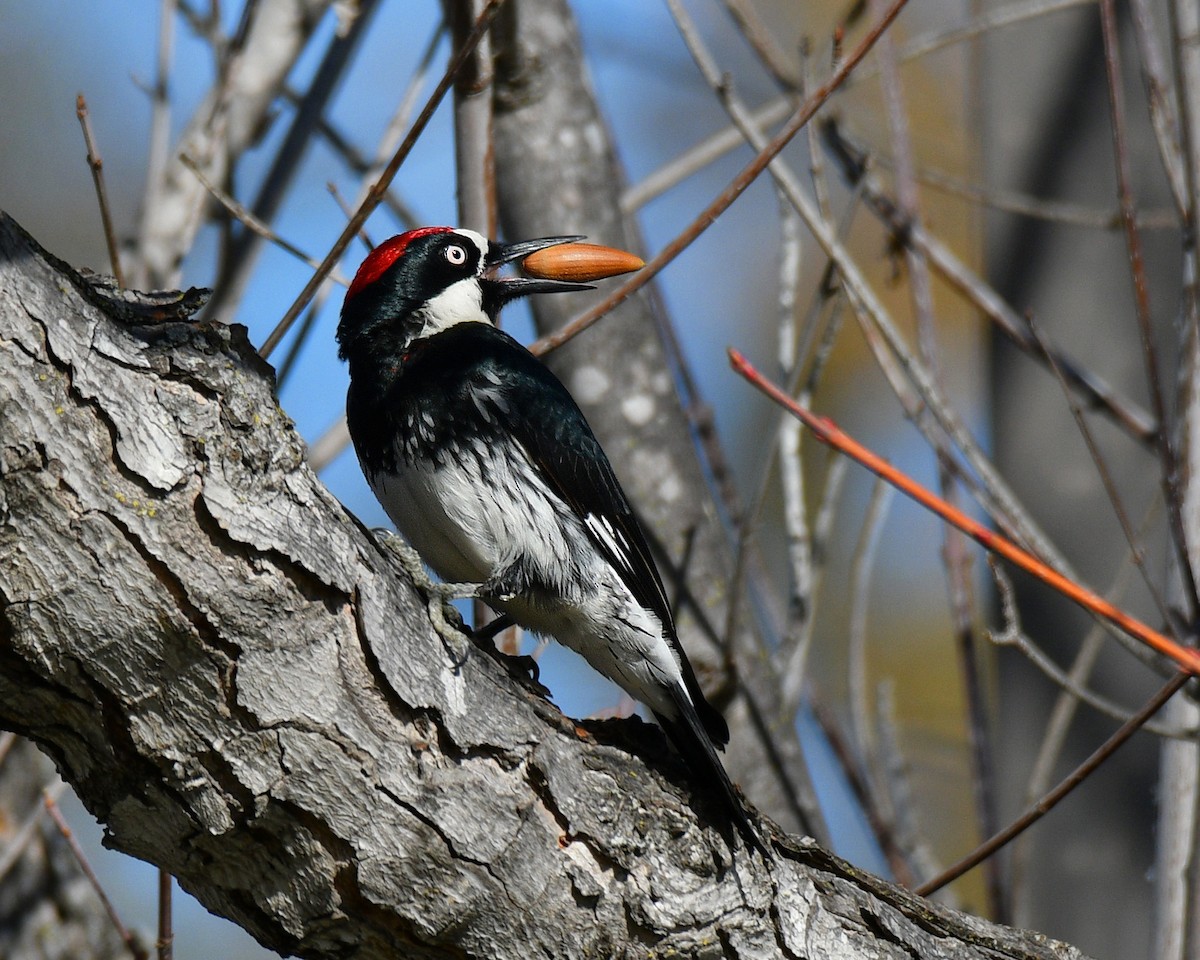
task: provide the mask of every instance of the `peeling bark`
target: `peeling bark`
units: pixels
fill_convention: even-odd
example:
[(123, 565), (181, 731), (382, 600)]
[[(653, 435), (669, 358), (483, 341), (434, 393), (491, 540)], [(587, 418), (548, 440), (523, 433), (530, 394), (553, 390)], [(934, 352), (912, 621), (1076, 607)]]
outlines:
[(167, 869), (208, 908), (237, 922), (269, 948), (306, 957), (706, 957), (1080, 957), (1073, 948), (946, 910), (859, 872), (809, 843), (776, 838), (777, 858), (768, 866), (719, 830), (720, 806), (697, 801), (658, 731), (633, 719), (575, 725), (488, 651), (436, 635), (414, 586), (306, 467), (303, 444), (274, 399), (272, 374), (237, 327), (189, 321), (197, 296), (118, 294), (44, 254), (11, 220), (2, 219), (0, 240), (0, 725), (38, 741), (106, 829), (109, 845)]

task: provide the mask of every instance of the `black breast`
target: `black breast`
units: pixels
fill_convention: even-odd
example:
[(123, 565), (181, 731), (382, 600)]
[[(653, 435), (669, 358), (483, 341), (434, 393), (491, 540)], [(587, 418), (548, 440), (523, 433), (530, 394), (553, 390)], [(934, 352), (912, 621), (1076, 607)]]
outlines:
[(467, 322), (411, 343), (385, 375), (355, 378), (353, 368), (347, 402), (347, 421), (363, 470), (370, 476), (398, 470), (401, 460), (412, 462), (425, 460), (444, 465), (475, 444), (496, 442), (503, 436), (504, 422), (511, 403), (513, 355), (536, 362), (523, 347), (501, 330), (479, 323)]

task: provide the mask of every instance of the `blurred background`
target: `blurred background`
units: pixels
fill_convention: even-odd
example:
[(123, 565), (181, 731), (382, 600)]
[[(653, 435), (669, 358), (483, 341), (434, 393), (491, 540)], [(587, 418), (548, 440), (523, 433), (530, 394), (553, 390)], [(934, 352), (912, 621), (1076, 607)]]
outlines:
[[(928, 487), (950, 486), (964, 508), (1010, 532), (1040, 529), (1037, 551), (1157, 627), (1164, 619), (1139, 575), (1104, 482), (1119, 492), (1144, 558), (1145, 580), (1172, 596), (1161, 459), (1148, 435), (1158, 425), (1138, 321), (1137, 281), (1144, 280), (1146, 329), (1157, 345), (1159, 388), (1170, 410), (1191, 324), (1185, 218), (1195, 207), (1179, 92), (1199, 83), (1174, 56), (1184, 0), (1118, 5), (1106, 47), (1100, 4), (1073, 0), (944, 0), (911, 7), (782, 159), (919, 365), (1018, 503), (1021, 523), (959, 443), (946, 443), (940, 464), (929, 439), (947, 434), (867, 308), (828, 275), (830, 258), (766, 174), (654, 281), (698, 395), (708, 402), (748, 526), (753, 532), (764, 642), (797, 669), (786, 680), (805, 693), (795, 721), (835, 851), (872, 871), (917, 884), (958, 859), (1076, 765), (1162, 682), (1163, 672), (1137, 661), (1053, 592), (1013, 576), (1018, 624), (1006, 622), (982, 551), (948, 537), (942, 523), (806, 439), (802, 462), (775, 454), (794, 440), (777, 412), (728, 369), (726, 347), (735, 345), (778, 381), (812, 385), (805, 401)], [(0, 0), (0, 206), (61, 259), (103, 273), (111, 270), (75, 104), (85, 94), (118, 235), (143, 263), (148, 169), (178, 147), (211, 93), (221, 64), (213, 38), (236, 36), (245, 11), (235, 4), (132, 1), (121, 6)], [(1141, 733), (1019, 844), (943, 893), (955, 905), (1065, 939), (1098, 958), (1170, 956), (1162, 891), (1153, 881), (1160, 739)], [(754, 155), (694, 62), (668, 3), (570, 3), (590, 79), (630, 187), (624, 194), (650, 254), (665, 246)], [(342, 228), (363, 179), (352, 158), (373, 157), (406, 96), (420, 107), (452, 54), (439, 2), (361, 4), (359, 32), (269, 221), (273, 232), (319, 260)], [(692, 0), (683, 8), (735, 97), (764, 113), (768, 136), (883, 10), (875, 3)], [(336, 444), (347, 378), (333, 341), (342, 291), (334, 288), (303, 334), (294, 330), (275, 355), (280, 403), (315, 452), (324, 482), (368, 527), (387, 524), (349, 449)], [(297, 110), (360, 4), (311, 4), (313, 29), (219, 185), (250, 207), (274, 179)], [(375, 243), (411, 225), (458, 222), (454, 122), (446, 101), (393, 181), (394, 208), (376, 211), (366, 227)], [(313, 269), (274, 243), (257, 250), (242, 294), (221, 304), (220, 319), (246, 325), (252, 343), (264, 342)], [(147, 932), (155, 927), (156, 870), (100, 847), (102, 830), (68, 794), (61, 805), (123, 920)], [(1120, 396), (1119, 411), (1084, 414), (1104, 466), (1099, 469), (1059, 380), (1030, 348), (1027, 321)], [(143, 274), (157, 285), (229, 286), (230, 215), (212, 200), (173, 275)], [(570, 716), (630, 710), (618, 691), (553, 644), (539, 650), (543, 681)], [(176, 899), (177, 958), (264, 956), (245, 934), (182, 896)], [(1083, 704), (1029, 654), (990, 639), (1012, 627), (1086, 693)], [(1132, 271), (1115, 155), (1121, 157), (1145, 273)], [(530, 316), (514, 307), (505, 319), (524, 341), (536, 336)], [(1118, 148), (1114, 150), (1111, 74), (1121, 65)], [(156, 129), (152, 90), (163, 79), (171, 110)], [(354, 244), (338, 269), (351, 277), (367, 247)], [(1163, 721), (1172, 732), (1194, 731), (1195, 719), (1183, 712)], [(996, 316), (1016, 323), (1023, 346), (998, 330)], [(589, 349), (587, 335), (562, 350)]]

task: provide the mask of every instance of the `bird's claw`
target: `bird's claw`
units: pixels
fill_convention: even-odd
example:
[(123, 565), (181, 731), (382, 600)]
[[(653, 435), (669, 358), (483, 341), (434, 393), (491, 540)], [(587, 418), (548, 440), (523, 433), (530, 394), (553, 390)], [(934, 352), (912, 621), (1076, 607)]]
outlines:
[(503, 602), (515, 600), (520, 594), (520, 588), (506, 576), (506, 572), (489, 578), (477, 587), (478, 597)]
[(462, 618), (450, 601), (458, 599), (475, 598), (480, 585), (469, 583), (440, 583), (431, 579), (418, 553), (401, 537), (386, 529), (377, 528), (373, 530), (382, 546), (398, 559), (414, 585), (426, 598), (427, 613), (431, 624), (448, 646), (459, 644), (464, 634), (470, 634), (462, 622)]
[(532, 656), (528, 654), (515, 655), (509, 654), (504, 654), (509, 662), (513, 667), (526, 673), (535, 684), (540, 684), (540, 668), (537, 660)]

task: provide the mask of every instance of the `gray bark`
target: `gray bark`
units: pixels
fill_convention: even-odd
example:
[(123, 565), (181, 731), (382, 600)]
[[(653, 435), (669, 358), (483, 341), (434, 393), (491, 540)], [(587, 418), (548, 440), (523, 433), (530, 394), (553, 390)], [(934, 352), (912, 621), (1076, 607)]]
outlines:
[(721, 834), (719, 807), (690, 797), (685, 777), (655, 730), (634, 720), (576, 724), (485, 650), (436, 635), (414, 586), (306, 467), (303, 443), (274, 399), (271, 371), (253, 352), (241, 328), (188, 321), (201, 296), (118, 294), (49, 258), (7, 217), (0, 228), (0, 725), (38, 741), (106, 830), (111, 846), (167, 869), (208, 908), (237, 922), (269, 948), (308, 957), (591, 956), (1080, 957), (1068, 946), (952, 912), (855, 870), (810, 843), (777, 838), (771, 866)]

